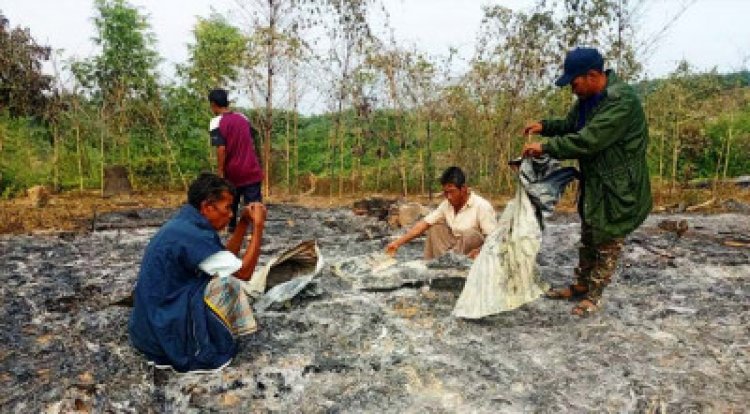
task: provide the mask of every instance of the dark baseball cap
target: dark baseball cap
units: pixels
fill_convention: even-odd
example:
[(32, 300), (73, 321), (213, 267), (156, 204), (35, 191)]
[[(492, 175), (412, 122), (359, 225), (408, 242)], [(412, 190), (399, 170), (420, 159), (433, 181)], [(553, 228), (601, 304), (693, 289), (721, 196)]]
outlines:
[(581, 48), (579, 47), (567, 53), (564, 62), (564, 73), (556, 80), (555, 85), (561, 87), (568, 85), (576, 77), (585, 74), (592, 69), (603, 71), (603, 66), (604, 62), (602, 56), (597, 49), (591, 48)]

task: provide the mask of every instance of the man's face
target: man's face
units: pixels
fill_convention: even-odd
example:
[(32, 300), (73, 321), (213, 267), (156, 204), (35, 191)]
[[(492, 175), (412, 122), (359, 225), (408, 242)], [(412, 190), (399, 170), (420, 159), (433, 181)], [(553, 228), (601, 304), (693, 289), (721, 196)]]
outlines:
[(210, 102), (210, 108), (211, 112), (215, 115), (219, 115), (219, 106), (214, 103), (215, 102)]
[(450, 183), (443, 185), (443, 194), (452, 206), (456, 209), (462, 208), (468, 199), (468, 187), (465, 185), (461, 187), (457, 187), (455, 184)]
[(580, 98), (585, 98), (590, 96), (590, 85), (591, 81), (588, 72), (587, 74), (576, 76), (571, 82), (571, 87), (574, 94)]
[(218, 231), (226, 227), (229, 223), (233, 215), (231, 206), (233, 201), (233, 197), (231, 193), (227, 191), (224, 191), (220, 199), (212, 201), (206, 200), (201, 205), (200, 213), (206, 218), (214, 229)]
[(580, 75), (574, 78), (571, 82), (571, 87), (574, 94), (580, 98), (588, 98), (595, 95), (600, 92), (602, 87), (601, 79), (602, 74), (594, 70), (589, 70), (586, 74)]

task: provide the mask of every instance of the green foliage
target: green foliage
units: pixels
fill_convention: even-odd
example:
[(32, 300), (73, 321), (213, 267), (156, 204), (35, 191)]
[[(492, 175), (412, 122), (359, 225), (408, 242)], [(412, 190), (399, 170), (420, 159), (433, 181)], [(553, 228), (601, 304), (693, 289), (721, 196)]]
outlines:
[(651, 142), (649, 150), (649, 164), (654, 175), (668, 179), (673, 183), (699, 178), (717, 178), (721, 175), (747, 174), (749, 170), (740, 151), (747, 147), (749, 139), (744, 122), (748, 115), (750, 92), (747, 86), (742, 86), (743, 74), (720, 75), (714, 71), (697, 73), (685, 62), (681, 62), (669, 77), (641, 84), (650, 128)]
[[(629, 80), (635, 79), (642, 69), (641, 62), (637, 59), (636, 50), (640, 46), (638, 37), (636, 24), (644, 1), (634, 0), (563, 0), (560, 8), (555, 13), (559, 18), (560, 35), (558, 37), (558, 47), (561, 52), (558, 58), (562, 59), (562, 53), (577, 46), (584, 45), (597, 47), (609, 61), (611, 67), (616, 68), (622, 79)], [(541, 0), (540, 4), (546, 5), (547, 1)]]
[(0, 110), (6, 110), (12, 115), (21, 117), (31, 115), (39, 117), (43, 115), (46, 107), (47, 99), (46, 95), (50, 90), (52, 82), (52, 77), (42, 73), (42, 62), (50, 59), (51, 47), (39, 45), (32, 37), (29, 29), (18, 27), (11, 29), (9, 23), (0, 10)]
[(184, 86), (165, 88), (162, 106), (163, 121), (166, 127), (166, 135), (174, 144), (177, 160), (181, 168), (189, 174), (196, 174), (202, 171), (211, 170), (211, 149), (209, 145), (208, 127), (211, 116), (206, 98), (196, 95)]
[(146, 18), (139, 11), (124, 0), (95, 0), (96, 14), (94, 18), (96, 33), (94, 41), (100, 48), (100, 54), (89, 60), (76, 63), (72, 69), (81, 85), (97, 94), (105, 104), (121, 106), (126, 99), (146, 99), (154, 94), (156, 86), (156, 66), (159, 57), (154, 49), (155, 40), (150, 31), (150, 26)]
[[(750, 174), (750, 158), (746, 155), (750, 153), (750, 106), (746, 106), (739, 111), (723, 115), (717, 119), (708, 123), (706, 130), (708, 140), (707, 144), (698, 155), (695, 160), (696, 168), (700, 177), (710, 177), (717, 172), (717, 162), (719, 166), (718, 171), (722, 176), (731, 177)], [(726, 162), (726, 171), (722, 168)]]
[[(404, 194), (436, 190), (435, 178), (446, 166), (459, 165), (467, 171), (470, 183), (484, 194), (504, 193), (516, 185), (505, 161), (518, 155), (525, 140), (520, 134), (527, 121), (566, 113), (573, 99), (569, 88), (553, 88), (552, 81), (559, 73), (563, 53), (571, 46), (583, 43), (601, 47), (611, 65), (634, 78), (641, 68), (633, 52), (637, 44), (633, 19), (642, 0), (537, 1), (535, 7), (519, 12), (500, 6), (486, 6), (478, 37), (478, 47), (464, 74), (452, 73), (454, 54), (440, 59), (374, 36), (366, 12), (374, 1), (334, 2), (328, 0), (263, 2), (248, 7), (251, 23), (245, 33), (218, 14), (196, 21), (186, 63), (178, 66), (178, 83), (162, 84), (156, 75), (157, 55), (147, 19), (125, 0), (95, 0), (98, 55), (71, 65), (77, 81), (74, 90), (54, 90), (42, 113), (9, 107), (9, 102), (38, 102), (47, 87), (37, 69), (49, 50), (37, 45), (23, 29), (13, 38), (6, 21), (0, 19), (0, 51), (12, 50), (0, 56), (0, 103), (5, 109), (0, 116), (0, 191), (9, 195), (35, 184), (55, 184), (63, 189), (100, 187), (102, 166), (114, 163), (126, 164), (136, 189), (183, 186), (201, 171), (215, 169), (214, 150), (208, 141), (209, 110), (205, 92), (221, 85), (251, 104), (243, 110), (257, 129), (270, 184), (293, 192), (304, 191), (310, 174), (318, 178), (318, 193), (361, 191), (398, 191)], [(695, 178), (719, 178), (750, 173), (750, 77), (747, 71), (723, 75), (714, 71), (698, 72), (683, 62), (666, 78), (639, 83), (650, 126), (649, 164), (653, 173), (675, 184)], [(301, 94), (310, 92), (310, 74), (321, 78), (329, 113), (305, 116), (297, 112)], [(330, 38), (330, 48), (316, 56), (303, 30), (319, 24)], [(8, 99), (10, 91), (32, 78), (32, 95)], [(19, 61), (30, 65), (30, 73), (8, 75), (7, 66)]]
[(332, 124), (332, 119), (328, 116), (313, 116), (308, 118), (304, 118), (300, 123), (300, 140), (299, 147), (300, 157), (299, 164), (300, 170), (319, 175), (325, 174), (327, 155), (326, 143)]
[(0, 194), (5, 197), (21, 194), (29, 187), (40, 184), (44, 185), (50, 184), (49, 180), (51, 169), (50, 160), (52, 153), (50, 142), (50, 135), (48, 129), (31, 118), (21, 117), (12, 117), (5, 111), (0, 113)]
[(214, 13), (209, 19), (199, 18), (193, 30), (194, 42), (188, 45), (188, 61), (186, 65), (178, 66), (178, 71), (186, 81), (193, 92), (205, 99), (205, 96), (210, 89), (223, 86), (236, 82), (238, 78), (239, 68), (247, 63), (248, 39), (238, 28), (229, 24), (223, 16)]

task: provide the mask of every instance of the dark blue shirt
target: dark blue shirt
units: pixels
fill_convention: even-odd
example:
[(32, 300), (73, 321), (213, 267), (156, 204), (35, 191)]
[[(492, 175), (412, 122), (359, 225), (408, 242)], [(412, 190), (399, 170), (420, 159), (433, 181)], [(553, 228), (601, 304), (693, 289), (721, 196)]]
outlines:
[(150, 360), (159, 365), (170, 365), (176, 370), (182, 372), (200, 369), (212, 369), (222, 366), (236, 354), (236, 346), (231, 332), (204, 302), (204, 291), (211, 278), (199, 269), (198, 265), (209, 256), (225, 249), (218, 235), (207, 220), (192, 205), (184, 205), (177, 214), (164, 225), (150, 241), (145, 251), (134, 293), (134, 306), (129, 323), (129, 333), (132, 344)]
[(577, 120), (576, 131), (579, 131), (586, 125), (587, 119), (593, 110), (602, 100), (605, 96), (605, 92), (600, 92), (586, 99), (579, 100), (579, 108), (578, 106), (579, 115)]

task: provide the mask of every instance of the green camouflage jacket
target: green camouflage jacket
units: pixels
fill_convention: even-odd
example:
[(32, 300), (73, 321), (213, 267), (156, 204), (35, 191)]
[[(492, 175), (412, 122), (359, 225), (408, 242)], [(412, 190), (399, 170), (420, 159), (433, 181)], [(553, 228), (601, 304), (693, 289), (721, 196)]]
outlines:
[(580, 101), (576, 102), (566, 118), (542, 121), (543, 129), (541, 135), (551, 137), (543, 146), (543, 151), (558, 159), (578, 159), (582, 176), (583, 186), (579, 209), (582, 220), (593, 229), (594, 244), (599, 244), (618, 237), (623, 237), (637, 228), (646, 218), (652, 208), (652, 200), (646, 156), (648, 141), (648, 131), (646, 119), (640, 101), (632, 87), (618, 80), (614, 73), (607, 71), (608, 84), (600, 100), (587, 114), (585, 126), (577, 131)]

